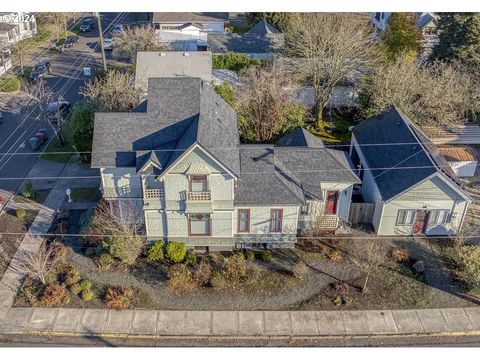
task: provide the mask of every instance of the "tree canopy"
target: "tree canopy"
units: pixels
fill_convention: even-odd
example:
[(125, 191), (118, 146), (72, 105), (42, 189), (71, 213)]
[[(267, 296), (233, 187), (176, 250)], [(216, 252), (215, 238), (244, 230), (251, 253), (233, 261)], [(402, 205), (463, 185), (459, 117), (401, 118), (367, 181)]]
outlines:
[(291, 29), (292, 22), (297, 15), (297, 13), (287, 12), (251, 12), (246, 14), (247, 21), (250, 26), (253, 26), (259, 22), (264, 19), (282, 33), (287, 32)]
[(433, 50), (432, 55), (432, 59), (443, 60), (458, 60), (467, 65), (472, 66), (480, 66), (480, 13), (442, 13), (439, 22), (438, 26), (442, 31), (439, 36), (439, 44)]
[(405, 53), (414, 58), (415, 58), (420, 48), (421, 34), (420, 30), (416, 27), (416, 18), (414, 14), (410, 13), (392, 13), (388, 20), (388, 26), (384, 34), (383, 40), (385, 45), (387, 58), (392, 61), (396, 59), (401, 54)]

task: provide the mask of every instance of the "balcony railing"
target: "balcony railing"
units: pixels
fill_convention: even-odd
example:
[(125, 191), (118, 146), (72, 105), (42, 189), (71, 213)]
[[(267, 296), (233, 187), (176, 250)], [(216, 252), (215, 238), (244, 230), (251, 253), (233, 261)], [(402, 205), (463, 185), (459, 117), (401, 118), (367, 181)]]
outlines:
[(164, 190), (162, 189), (144, 189), (144, 198), (147, 199), (157, 199), (164, 198)]
[(207, 192), (187, 192), (187, 201), (211, 201), (211, 194), (208, 190)]

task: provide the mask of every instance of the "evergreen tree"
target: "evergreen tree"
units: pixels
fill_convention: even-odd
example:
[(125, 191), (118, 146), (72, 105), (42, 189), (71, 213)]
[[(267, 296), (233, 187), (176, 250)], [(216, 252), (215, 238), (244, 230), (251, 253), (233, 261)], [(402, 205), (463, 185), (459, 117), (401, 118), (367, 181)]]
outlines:
[(438, 26), (442, 31), (439, 36), (440, 40), (439, 44), (434, 48), (431, 56), (433, 60), (459, 60), (467, 65), (476, 66), (480, 66), (480, 13), (442, 13)]
[(286, 12), (251, 12), (246, 14), (247, 21), (250, 26), (253, 26), (259, 22), (264, 19), (278, 30), (283, 33), (287, 32), (291, 29), (292, 22), (297, 14), (298, 13)]
[(420, 30), (416, 27), (416, 18), (414, 14), (410, 13), (392, 13), (388, 20), (388, 26), (383, 38), (386, 48), (387, 58), (393, 62), (400, 54), (405, 53), (410, 57), (415, 58), (420, 48), (421, 34)]

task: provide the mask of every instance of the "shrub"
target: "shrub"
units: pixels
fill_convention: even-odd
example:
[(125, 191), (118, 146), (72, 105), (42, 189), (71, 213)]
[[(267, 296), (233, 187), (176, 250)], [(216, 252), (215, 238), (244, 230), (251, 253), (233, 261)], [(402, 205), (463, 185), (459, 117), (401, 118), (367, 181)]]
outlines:
[(248, 250), (246, 253), (246, 259), (250, 261), (253, 261), (255, 258), (255, 254), (252, 250)]
[(57, 241), (55, 241), (51, 244), (52, 250), (52, 257), (59, 259), (60, 264), (61, 263), (65, 263), (67, 254), (68, 252), (67, 248), (61, 243)]
[(197, 261), (197, 257), (194, 253), (190, 252), (186, 254), (186, 260), (187, 264), (193, 266), (195, 265)]
[(247, 272), (247, 264), (244, 257), (240, 252), (229, 257), (226, 262), (224, 270), (228, 278), (234, 279), (238, 279), (246, 276)]
[(408, 250), (400, 248), (395, 248), (394, 250), (393, 248), (391, 255), (394, 260), (398, 263), (407, 262), (409, 259), (409, 254)]
[(71, 265), (68, 265), (63, 275), (63, 279), (64, 283), (68, 286), (71, 286), (77, 283), (81, 280), (80, 272), (79, 271), (75, 266)]
[(215, 69), (227, 69), (237, 71), (241, 70), (249, 66), (254, 65), (261, 65), (262, 61), (257, 59), (253, 59), (244, 54), (232, 52), (228, 52), (224, 55), (212, 55), (212, 67)]
[(0, 81), (0, 92), (11, 92), (20, 90), (21, 86), (21, 81), (16, 77), (10, 77), (10, 78)]
[(228, 104), (232, 107), (236, 106), (235, 105), (235, 96), (233, 88), (229, 83), (225, 81), (223, 83), (216, 85), (213, 87), (216, 93)]
[(267, 251), (262, 252), (261, 257), (262, 260), (266, 262), (271, 262), (273, 258), (272, 252), (269, 250), (265, 250)]
[(92, 285), (91, 281), (87, 279), (83, 279), (79, 284), (80, 291), (90, 290)]
[(182, 262), (185, 258), (186, 254), (186, 244), (184, 243), (180, 243), (171, 241), (167, 246), (166, 255), (166, 256), (169, 260), (173, 262), (178, 263)]
[(336, 250), (332, 250), (327, 253), (326, 256), (330, 261), (335, 262), (340, 262), (343, 258), (343, 257), (340, 251)]
[(111, 268), (115, 263), (115, 260), (110, 254), (106, 253), (101, 253), (96, 262), (97, 265), (100, 270), (107, 270)]
[(128, 308), (132, 306), (132, 302), (134, 298), (134, 294), (133, 290), (129, 288), (115, 287), (108, 288), (105, 297), (106, 308), (119, 310)]
[(64, 303), (68, 303), (70, 299), (67, 294), (66, 290), (64, 286), (57, 283), (47, 286), (43, 294), (41, 299), (42, 303), (46, 306), (54, 306), (58, 305), (63, 302)]
[(26, 210), (21, 208), (20, 208), (16, 210), (16, 214), (17, 218), (22, 219), (26, 216)]
[(102, 244), (109, 254), (115, 258), (128, 265), (132, 265), (136, 260), (140, 254), (142, 250), (143, 245), (143, 241), (140, 237), (127, 235), (115, 234), (109, 236), (106, 241)]
[(308, 268), (306, 264), (302, 261), (301, 261), (297, 263), (296, 263), (293, 268), (293, 273), (295, 277), (301, 280), (304, 280), (308, 274)]
[(194, 277), (195, 280), (198, 285), (202, 286), (206, 286), (209, 284), (212, 277), (213, 270), (211, 265), (209, 263), (205, 261), (201, 261), (197, 266), (195, 270)]
[(223, 272), (215, 272), (212, 277), (211, 280), (211, 284), (214, 289), (219, 291), (226, 290), (232, 287), (231, 286), (231, 285)]
[(209, 257), (211, 261), (216, 267), (221, 268), (225, 263), (225, 258), (222, 254), (218, 252), (219, 253), (213, 253), (209, 255)]
[(164, 259), (164, 242), (162, 241), (158, 241), (151, 244), (152, 245), (148, 248), (147, 255), (147, 261), (151, 263), (159, 262), (160, 261)]
[(94, 294), (92, 290), (90, 289), (86, 289), (81, 292), (81, 297), (83, 301), (89, 301), (93, 299), (94, 298)]
[(70, 291), (75, 295), (76, 295), (80, 294), (82, 290), (81, 291), (80, 284), (78, 283), (76, 284), (72, 284), (74, 285), (70, 286)]
[(468, 278), (470, 286), (475, 293), (480, 295), (480, 247), (474, 246), (463, 246), (459, 251), (461, 262)]
[(175, 264), (170, 270), (168, 275), (169, 279), (167, 284), (169, 289), (174, 293), (178, 295), (194, 291), (197, 289), (197, 283), (192, 274), (192, 273), (185, 264)]
[(31, 181), (29, 180), (28, 179), (25, 183), (24, 188), (23, 195), (25, 198), (34, 199), (35, 195), (35, 190)]

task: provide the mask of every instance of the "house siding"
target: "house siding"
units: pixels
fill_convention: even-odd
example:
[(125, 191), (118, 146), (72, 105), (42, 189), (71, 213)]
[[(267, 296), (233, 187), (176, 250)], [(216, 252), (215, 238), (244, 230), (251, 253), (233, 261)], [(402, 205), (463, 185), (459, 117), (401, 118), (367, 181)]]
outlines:
[(468, 202), (459, 195), (439, 177), (435, 175), (432, 179), (424, 181), (412, 189), (389, 202), (385, 203), (381, 220), (378, 229), (378, 235), (408, 235), (412, 234), (412, 225), (397, 225), (396, 223), (398, 210), (404, 209), (405, 210), (448, 210), (452, 213), (451, 222), (444, 225), (427, 225), (425, 234), (433, 236), (446, 235), (451, 235), (457, 232), (461, 224)]
[(123, 168), (120, 167), (116, 168), (101, 168), (102, 184), (105, 198), (117, 198), (121, 197), (134, 198), (142, 198), (141, 177), (136, 174), (136, 168)]

